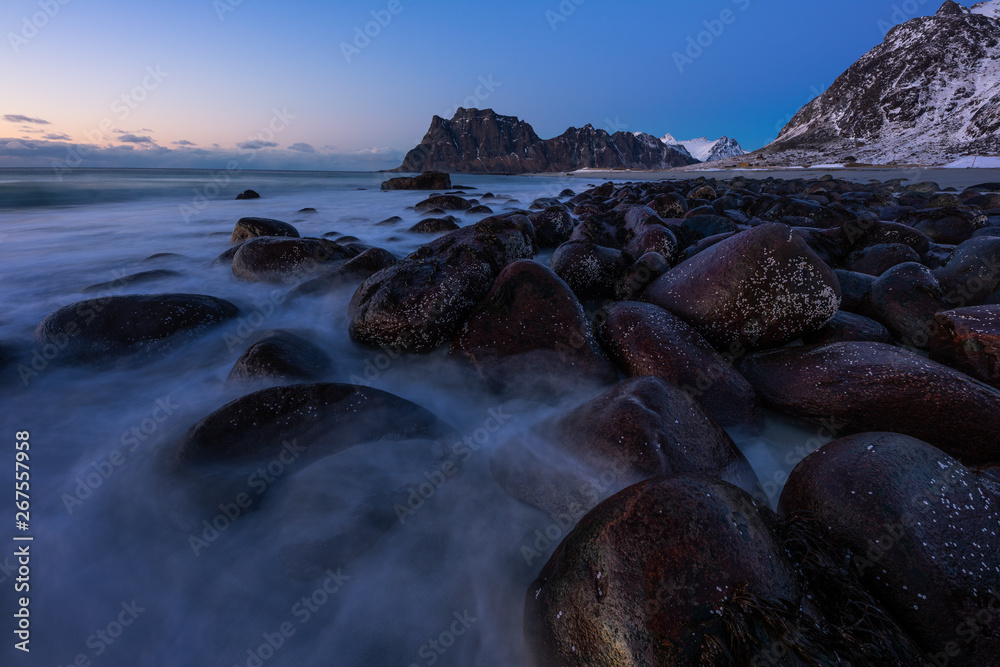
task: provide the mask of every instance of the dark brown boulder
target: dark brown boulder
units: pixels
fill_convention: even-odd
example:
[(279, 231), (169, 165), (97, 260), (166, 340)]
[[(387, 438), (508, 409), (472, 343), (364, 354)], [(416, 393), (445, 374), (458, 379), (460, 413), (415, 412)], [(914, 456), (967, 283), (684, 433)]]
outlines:
[(246, 190), (237, 195), (236, 200), (250, 200), (257, 199), (261, 198), (260, 194), (253, 190)]
[(514, 391), (550, 396), (572, 391), (577, 384), (598, 385), (613, 382), (618, 375), (594, 341), (586, 314), (570, 287), (547, 267), (531, 260), (521, 260), (508, 265), (500, 274), (483, 300), (472, 312), (452, 344), (452, 353), (467, 358), (493, 391), (502, 392)]
[(908, 225), (892, 222), (872, 220), (851, 220), (843, 224), (841, 231), (847, 246), (857, 249), (869, 246), (884, 244), (903, 244), (913, 248), (919, 256), (925, 254), (933, 241), (926, 235)]
[(807, 345), (854, 341), (865, 341), (889, 344), (893, 343), (893, 338), (889, 331), (880, 323), (867, 317), (845, 311), (841, 311), (822, 329), (804, 336), (803, 340)]
[(751, 355), (740, 362), (740, 370), (757, 392), (764, 404), (797, 417), (842, 425), (841, 432), (890, 431), (912, 436), (930, 443), (969, 464), (985, 463), (1000, 460), (1000, 392), (957, 371), (900, 348), (873, 342), (846, 342), (820, 346), (783, 349)]
[(980, 305), (1000, 287), (1000, 237), (978, 237), (970, 240), (958, 246), (945, 266), (934, 271), (934, 275), (940, 283), (944, 299), (951, 308)]
[(927, 209), (916, 212), (910, 221), (914, 229), (926, 235), (935, 243), (957, 245), (970, 239), (975, 231), (979, 228), (985, 226), (978, 216), (960, 209), (946, 208)]
[(411, 227), (409, 231), (421, 233), (436, 233), (453, 231), (459, 229), (455, 216), (448, 216), (443, 218), (427, 218), (422, 220)]
[(632, 240), (627, 243), (623, 250), (631, 258), (636, 259), (650, 252), (656, 252), (663, 256), (667, 261), (672, 262), (676, 259), (680, 249), (680, 244), (676, 235), (672, 230), (659, 224), (647, 224), (639, 228)]
[(576, 295), (582, 299), (610, 297), (614, 292), (616, 285), (628, 268), (629, 264), (624, 252), (612, 248), (581, 241), (571, 241), (560, 246), (553, 255), (550, 265), (554, 272), (567, 283)]
[(265, 389), (240, 398), (220, 408), (194, 425), (174, 448), (172, 458), (174, 470), (180, 470), (226, 462), (241, 463), (265, 461), (281, 453), (287, 442), (296, 441), (300, 460), (313, 460), (364, 442), (413, 439), (453, 439), (459, 434), (424, 408), (396, 396), (373, 388), (343, 384), (299, 384)]
[[(853, 581), (839, 574), (820, 544), (811, 541), (809, 549), (743, 490), (717, 480), (691, 476), (669, 476), (635, 484), (590, 511), (559, 546), (526, 593), (524, 623), (526, 667), (644, 666), (701, 667), (708, 665), (915, 665), (921, 659), (912, 643)], [(811, 566), (818, 576), (814, 582), (802, 576), (810, 561), (824, 563), (826, 570)]]
[(503, 444), (491, 461), (491, 470), (498, 483), (513, 496), (554, 516), (578, 517), (605, 498), (635, 482), (670, 473), (700, 474), (728, 481), (750, 493), (762, 495), (756, 475), (730, 437), (702, 408), (675, 385), (652, 376), (627, 380), (562, 416), (547, 420)]
[(845, 261), (845, 268), (851, 271), (876, 276), (880, 276), (893, 267), (906, 262), (921, 262), (921, 256), (908, 245), (897, 243), (893, 244), (879, 244), (866, 247), (850, 254)]
[(825, 325), (838, 311), (840, 303), (840, 287), (836, 275), (806, 244), (798, 234), (781, 224), (766, 224), (738, 234), (700, 253), (671, 270), (648, 287), (643, 298), (676, 314), (693, 326), (718, 349), (758, 349), (786, 343)]
[(835, 273), (841, 286), (842, 294), (841, 310), (854, 313), (863, 314), (869, 311), (869, 300), (871, 288), (877, 277), (836, 268)]
[(934, 332), (930, 342), (930, 359), (946, 364), (994, 387), (1000, 388), (1000, 305), (983, 305), (941, 312), (935, 316)]
[(890, 330), (904, 344), (920, 349), (927, 349), (932, 332), (932, 324), (935, 314), (950, 307), (943, 299), (940, 285), (930, 269), (918, 263), (905, 263), (890, 269), (873, 283), (869, 297), (870, 313)]
[(259, 237), (243, 243), (233, 257), (232, 270), (235, 277), (252, 282), (287, 282), (308, 277), (321, 271), (336, 262), (355, 257), (359, 252), (329, 240), (308, 238), (304, 239), (265, 237)]
[(518, 259), (529, 259), (535, 254), (534, 233), (529, 220), (521, 215), (505, 218), (487, 218), (473, 225), (450, 233), (422, 247), (401, 262), (372, 275), (358, 289), (349, 306), (350, 334), (355, 341), (377, 347), (384, 346), (411, 352), (427, 352), (452, 339), (471, 311), (484, 297), (503, 268)]
[(274, 219), (255, 217), (244, 217), (237, 221), (229, 243), (234, 244), (258, 237), (277, 237), (300, 238), (300, 234), (295, 227), (287, 223)]
[(284, 383), (299, 381), (315, 381), (321, 379), (331, 366), (331, 360), (324, 350), (308, 340), (286, 331), (278, 330), (265, 333), (261, 338), (251, 345), (235, 364), (228, 377), (228, 383), (271, 381)]
[(430, 211), (435, 209), (439, 209), (443, 211), (465, 211), (469, 209), (473, 206), (468, 200), (456, 195), (435, 195), (422, 201), (415, 205), (416, 211)]
[(368, 278), (375, 273), (398, 263), (397, 258), (383, 248), (371, 248), (344, 262), (331, 271), (301, 284), (289, 293), (292, 297), (308, 294), (325, 293), (344, 285), (360, 282)]
[(183, 294), (111, 296), (79, 302), (62, 308), (47, 316), (35, 329), (35, 338), (39, 345), (53, 345), (58, 348), (60, 357), (75, 362), (99, 362), (125, 358), (140, 361), (164, 355), (185, 345), (212, 327), (237, 316), (238, 308), (227, 301), (210, 296)]
[(662, 218), (681, 218), (688, 212), (688, 207), (687, 200), (682, 196), (676, 193), (664, 193), (658, 195), (651, 201), (647, 205), (657, 213)]
[(614, 297), (619, 300), (634, 300), (639, 298), (648, 285), (668, 271), (671, 267), (670, 262), (657, 252), (647, 252), (637, 259), (615, 286)]
[(749, 384), (698, 332), (674, 315), (652, 304), (632, 302), (621, 302), (604, 307), (595, 320), (595, 335), (610, 355), (631, 377), (656, 376), (677, 385), (692, 399), (696, 401), (723, 426), (752, 426), (759, 417), (757, 395)]
[(927, 664), (977, 667), (993, 663), (1000, 652), (1000, 559), (996, 548), (1000, 501), (1000, 485), (926, 443), (896, 433), (865, 433), (832, 442), (802, 461), (790, 476), (779, 503), (782, 513), (804, 512), (817, 517), (828, 532), (828, 539), (853, 551), (851, 569), (931, 659)]
[(406, 190), (446, 190), (452, 188), (451, 178), (447, 173), (428, 171), (416, 177), (400, 177), (389, 179), (381, 184), (381, 190), (385, 191)]
[(555, 248), (569, 240), (575, 226), (576, 221), (564, 205), (550, 207), (543, 211), (535, 211), (528, 216), (536, 231), (536, 240), (539, 248)]

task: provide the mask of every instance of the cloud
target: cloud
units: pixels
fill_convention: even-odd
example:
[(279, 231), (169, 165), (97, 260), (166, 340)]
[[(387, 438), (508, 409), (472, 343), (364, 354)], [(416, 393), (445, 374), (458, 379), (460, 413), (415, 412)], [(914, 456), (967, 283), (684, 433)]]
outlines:
[(119, 138), (119, 142), (135, 144), (154, 144), (153, 140), (148, 136), (138, 136), (134, 134), (124, 134)]
[(184, 146), (195, 146), (196, 144), (187, 140), (180, 140), (178, 141), (171, 142), (175, 145)]
[(316, 149), (311, 145), (307, 143), (294, 143), (287, 148), (290, 150), (305, 153), (316, 153)]
[(239, 143), (236, 146), (242, 150), (255, 150), (263, 148), (273, 148), (278, 146), (277, 142), (253, 140)]
[(240, 169), (273, 169), (331, 171), (374, 171), (395, 168), (402, 162), (403, 154), (398, 151), (364, 151), (359, 153), (307, 152), (278, 149), (259, 152), (251, 163), (245, 152), (232, 148), (166, 147), (155, 144), (121, 144), (106, 146), (36, 139), (0, 138), (0, 167), (22, 168), (31, 167), (65, 169), (75, 166), (95, 168), (181, 168), (219, 170), (232, 169), (233, 163)]
[(43, 125), (47, 125), (51, 124), (50, 122), (39, 118), (35, 118), (23, 115), (11, 114), (3, 116), (5, 121), (16, 123), (29, 123)]
[(58, 141), (68, 141), (71, 139), (68, 135), (60, 133), (48, 133), (50, 134), (45, 134), (44, 138), (47, 140)]

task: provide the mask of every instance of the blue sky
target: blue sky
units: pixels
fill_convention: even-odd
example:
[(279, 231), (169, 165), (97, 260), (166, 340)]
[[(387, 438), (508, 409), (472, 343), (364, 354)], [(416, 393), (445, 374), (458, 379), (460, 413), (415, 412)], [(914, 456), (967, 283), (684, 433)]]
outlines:
[(942, 3), (929, 0), (842, 0), (832, 3), (779, 0), (706, 0), (699, 2), (580, 0), (512, 0), (474, 3), (449, 0), (364, 0), (353, 2), (306, 0), (3, 0), (0, 11), (0, 166), (48, 166), (54, 162), (84, 166), (219, 167), (254, 154), (254, 168), (377, 169), (397, 166), (402, 154), (421, 139), (433, 115), (449, 115), (458, 106), (488, 107), (530, 122), (543, 139), (557, 135), (572, 125), (673, 135), (679, 139), (726, 134), (752, 150), (767, 144), (799, 108), (830, 85), (842, 71), (881, 40), (887, 27), (912, 17), (933, 14)]

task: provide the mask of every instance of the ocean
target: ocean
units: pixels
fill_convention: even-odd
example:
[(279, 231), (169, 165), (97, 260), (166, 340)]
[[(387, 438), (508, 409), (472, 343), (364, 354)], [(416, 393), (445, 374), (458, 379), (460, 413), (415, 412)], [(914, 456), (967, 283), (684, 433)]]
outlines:
[[(526, 590), (570, 526), (512, 499), (493, 481), (488, 468), (491, 451), (516, 433), (597, 394), (570, 395), (558, 402), (501, 401), (478, 386), (446, 350), (410, 358), (362, 348), (347, 337), (347, 310), (353, 284), (320, 296), (293, 300), (274, 297), (290, 287), (241, 282), (214, 259), (227, 250), (235, 221), (244, 216), (275, 218), (293, 224), (303, 236), (349, 235), (402, 257), (434, 237), (406, 230), (421, 218), (412, 208), (427, 192), (380, 192), (384, 174), (354, 173), (79, 169), (60, 174), (51, 170), (0, 170), (0, 283), (5, 287), (0, 342), (16, 359), (3, 368), (1, 480), (14, 480), (16, 434), (30, 432), (30, 569), (31, 655), (27, 662), (8, 636), (0, 649), (0, 664), (63, 665), (401, 665), (503, 666), (520, 664), (522, 607)], [(164, 462), (190, 425), (247, 392), (225, 382), (234, 362), (262, 332), (284, 328), (318, 343), (334, 361), (331, 382), (362, 382), (412, 401), (434, 412), (468, 438), (466, 465), (451, 478), (421, 467), (420, 443), (357, 447), (291, 474), (257, 511), (184, 529), (178, 527)], [(201, 293), (227, 299), (241, 308), (241, 316), (161, 360), (139, 366), (98, 368), (68, 365), (36, 344), (32, 331), (45, 316), (63, 306), (99, 295)], [(772, 418), (762, 436), (736, 437), (774, 501), (793, 463), (831, 438)], [(338, 551), (330, 536), (366, 531), (371, 502), (386, 488), (410, 483), (427, 491), (364, 554), (311, 571), (297, 567), (305, 555)], [(488, 192), (509, 197), (496, 213), (589, 184), (580, 178), (455, 176), (473, 198)], [(15, 609), (17, 566), (13, 541), (0, 552), (0, 599), (5, 616)], [(151, 283), (122, 288), (113, 282), (122, 276), (155, 269), (173, 272)], [(9, 526), (0, 536), (15, 535), (11, 486), (2, 489)], [(249, 188), (262, 194), (259, 200), (235, 201), (236, 194)], [(485, 216), (460, 214), (463, 226)], [(399, 224), (377, 225), (393, 215), (404, 218)], [(111, 282), (94, 294), (84, 288)]]

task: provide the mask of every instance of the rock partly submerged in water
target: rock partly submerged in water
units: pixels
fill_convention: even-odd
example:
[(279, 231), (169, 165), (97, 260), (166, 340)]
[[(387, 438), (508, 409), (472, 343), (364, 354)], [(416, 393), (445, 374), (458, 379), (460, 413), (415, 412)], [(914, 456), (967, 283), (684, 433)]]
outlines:
[(233, 256), (232, 267), (233, 274), (238, 278), (251, 282), (287, 282), (312, 276), (336, 262), (352, 258), (358, 255), (359, 251), (326, 239), (259, 237), (247, 241), (240, 246)]
[(759, 415), (758, 399), (752, 387), (732, 366), (731, 361), (724, 358), (695, 330), (676, 316), (655, 305), (635, 302), (621, 302), (607, 306), (597, 317), (595, 332), (602, 345), (630, 377), (655, 376), (676, 384), (724, 426), (750, 427), (757, 422)]
[(884, 344), (868, 342), (846, 342), (827, 345), (783, 349), (750, 355), (740, 362), (740, 369), (766, 405), (795, 416), (833, 425), (834, 432), (889, 431), (911, 436), (932, 444), (968, 464), (985, 463), (1000, 460), (1000, 392), (962, 373), (903, 349)]
[(553, 516), (577, 518), (606, 497), (635, 482), (670, 473), (701, 474), (729, 481), (751, 493), (762, 495), (756, 475), (728, 434), (699, 406), (675, 385), (655, 377), (643, 377), (627, 380), (562, 416), (545, 421), (502, 445), (490, 463), (494, 478), (512, 496)]
[(142, 361), (164, 355), (185, 345), (215, 326), (238, 315), (239, 309), (230, 302), (210, 296), (185, 294), (112, 296), (84, 301), (63, 307), (46, 317), (36, 328), (35, 339), (41, 345), (55, 345), (69, 362), (98, 362), (127, 358)]
[(274, 219), (255, 217), (244, 217), (237, 221), (230, 239), (230, 244), (236, 244), (257, 237), (276, 237), (301, 238), (298, 230), (290, 224)]
[(381, 184), (381, 190), (385, 191), (404, 190), (446, 190), (452, 188), (451, 178), (449, 174), (440, 172), (425, 172), (420, 175), (415, 177), (399, 177), (387, 180)]
[(518, 259), (529, 259), (535, 254), (534, 231), (527, 217), (513, 216), (488, 218), (473, 225), (450, 233), (422, 247), (402, 261), (371, 276), (358, 289), (349, 306), (350, 335), (357, 342), (376, 347), (387, 347), (409, 352), (427, 352), (452, 339), (474, 307), (483, 299), (504, 267)]
[(519, 391), (541, 396), (561, 395), (574, 390), (581, 384), (586, 386), (608, 384), (617, 379), (617, 373), (596, 344), (583, 308), (569, 287), (547, 267), (531, 260), (519, 260), (504, 268), (481, 303), (477, 305), (452, 343), (452, 353), (466, 358), (494, 392)]
[(331, 368), (331, 360), (324, 350), (315, 344), (299, 336), (283, 330), (277, 330), (266, 333), (249, 347), (237, 361), (228, 376), (229, 384), (268, 381), (285, 383), (319, 380)]

